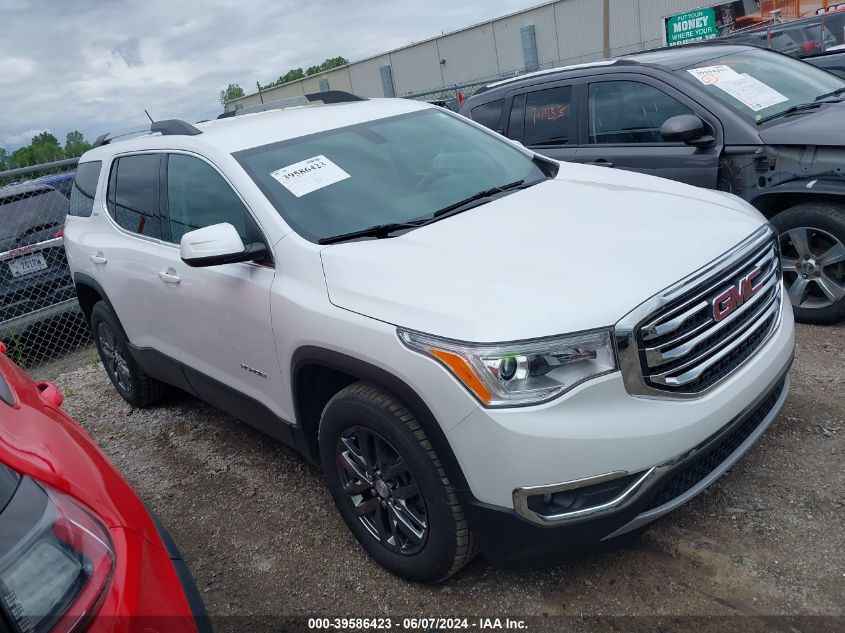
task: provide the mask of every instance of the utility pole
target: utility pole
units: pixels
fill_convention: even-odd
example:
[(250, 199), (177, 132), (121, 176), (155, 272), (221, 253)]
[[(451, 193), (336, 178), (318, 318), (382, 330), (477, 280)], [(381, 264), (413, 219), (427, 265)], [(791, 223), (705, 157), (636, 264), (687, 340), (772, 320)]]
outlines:
[(610, 39), (610, 0), (603, 0), (603, 55), (605, 59), (609, 59), (611, 54)]

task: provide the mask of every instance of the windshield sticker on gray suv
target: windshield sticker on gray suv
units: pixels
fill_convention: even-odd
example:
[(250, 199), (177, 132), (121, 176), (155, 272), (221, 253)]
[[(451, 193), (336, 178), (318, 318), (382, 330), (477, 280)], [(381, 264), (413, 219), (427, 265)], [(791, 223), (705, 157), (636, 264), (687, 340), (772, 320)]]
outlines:
[(322, 155), (313, 157), (270, 172), (271, 176), (297, 197), (301, 197), (307, 194), (348, 178), (351, 176), (337, 165)]
[(714, 85), (739, 101), (751, 110), (756, 112), (790, 99), (763, 82), (750, 75), (738, 73), (726, 65), (713, 66), (691, 69), (687, 71), (705, 85)]
[(717, 85), (722, 81), (734, 79), (740, 75), (726, 65), (717, 65), (690, 69), (687, 71), (701, 82), (707, 85)]

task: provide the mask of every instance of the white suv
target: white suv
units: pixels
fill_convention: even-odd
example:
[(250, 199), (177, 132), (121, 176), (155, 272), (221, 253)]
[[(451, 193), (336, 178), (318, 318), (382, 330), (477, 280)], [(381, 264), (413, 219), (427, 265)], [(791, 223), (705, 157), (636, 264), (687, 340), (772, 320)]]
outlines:
[(192, 126), (178, 120), (155, 123), (150, 134), (115, 143), (107, 137), (81, 159), (87, 175), (97, 172), (96, 192), (85, 212), (68, 217), (63, 235), (76, 288), (109, 377), (122, 397), (137, 407), (152, 404), (171, 386), (189, 392), (301, 451), (321, 467), (340, 513), (362, 546), (385, 567), (409, 579), (438, 582), (459, 570), (480, 549), (497, 561), (542, 557), (635, 530), (689, 500), (729, 468), (765, 430), (786, 398), (794, 342), (792, 310), (782, 293), (775, 234), (755, 208), (733, 196), (643, 175), (549, 160), (449, 111), (414, 101), (322, 93), (301, 98), (302, 107), (277, 108)]

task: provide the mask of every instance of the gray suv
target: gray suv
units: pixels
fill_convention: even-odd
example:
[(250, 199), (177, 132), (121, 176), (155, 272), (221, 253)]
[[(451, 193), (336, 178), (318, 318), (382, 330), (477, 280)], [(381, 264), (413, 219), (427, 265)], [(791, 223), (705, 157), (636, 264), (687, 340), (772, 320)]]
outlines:
[(703, 44), (647, 52), (616, 59), (537, 72), (486, 85), (464, 103), (460, 113), (538, 152), (555, 159), (641, 172), (731, 193), (753, 203), (780, 232), (784, 281), (797, 318), (804, 322), (827, 324), (845, 320), (845, 128), (845, 80), (790, 56), (746, 45)]

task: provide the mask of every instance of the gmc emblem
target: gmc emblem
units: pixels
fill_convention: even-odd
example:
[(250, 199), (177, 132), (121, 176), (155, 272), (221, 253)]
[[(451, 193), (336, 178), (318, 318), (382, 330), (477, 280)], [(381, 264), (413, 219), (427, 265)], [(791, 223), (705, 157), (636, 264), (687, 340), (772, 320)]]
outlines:
[(715, 298), (712, 303), (714, 320), (718, 322), (724, 319), (757, 293), (761, 289), (762, 285), (755, 286), (753, 282), (762, 272), (762, 268), (758, 267), (745, 277), (739, 281), (738, 285), (730, 288)]

